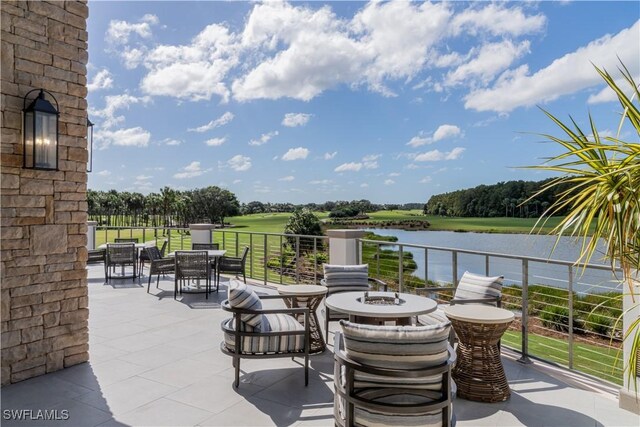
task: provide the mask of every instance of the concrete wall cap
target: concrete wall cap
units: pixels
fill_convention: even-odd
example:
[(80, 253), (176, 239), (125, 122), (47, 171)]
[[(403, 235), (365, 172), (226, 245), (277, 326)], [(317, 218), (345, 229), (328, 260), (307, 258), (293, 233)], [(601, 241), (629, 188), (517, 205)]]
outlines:
[(191, 230), (211, 230), (215, 228), (216, 227), (212, 224), (206, 224), (202, 223), (200, 224), (189, 224), (190, 231)]
[(366, 234), (365, 230), (353, 229), (335, 229), (331, 230), (327, 230), (326, 234), (330, 238), (352, 239), (359, 238), (363, 238)]
[(96, 222), (98, 221), (88, 221), (87, 224), (90, 228), (91, 226), (96, 227), (98, 223)]

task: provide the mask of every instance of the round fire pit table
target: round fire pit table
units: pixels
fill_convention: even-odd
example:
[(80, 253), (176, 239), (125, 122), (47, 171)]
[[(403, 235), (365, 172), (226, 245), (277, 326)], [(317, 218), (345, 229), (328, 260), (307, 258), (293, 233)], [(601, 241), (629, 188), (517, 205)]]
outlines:
[(292, 308), (309, 307), (310, 311), (309, 321), (310, 323), (310, 354), (316, 354), (324, 352), (326, 348), (326, 344), (320, 328), (316, 311), (327, 292), (327, 287), (319, 285), (287, 285), (278, 289), (279, 295), (287, 296), (284, 301), (288, 308)]
[(434, 300), (424, 297), (410, 294), (387, 292), (368, 292), (365, 299), (365, 292), (347, 292), (332, 294), (325, 300), (325, 304), (329, 309), (344, 313), (349, 315), (349, 320), (356, 323), (379, 324), (389, 321), (393, 321), (399, 325), (412, 325), (412, 318), (418, 315), (430, 313), (436, 310), (437, 304)]
[(468, 304), (448, 306), (444, 311), (450, 320), (458, 337), (457, 360), (452, 372), (452, 376), (457, 386), (457, 396), (469, 400), (494, 403), (508, 400), (510, 396), (510, 391), (500, 356), (500, 351), (498, 347), (499, 340), (514, 318), (514, 314), (507, 310), (490, 306)]

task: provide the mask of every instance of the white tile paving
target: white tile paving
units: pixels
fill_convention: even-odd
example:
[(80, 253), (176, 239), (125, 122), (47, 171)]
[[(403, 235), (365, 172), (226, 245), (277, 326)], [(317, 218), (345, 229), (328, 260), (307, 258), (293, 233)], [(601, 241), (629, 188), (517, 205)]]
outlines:
[[(310, 384), (304, 388), (304, 373), (299, 360), (293, 361), (288, 358), (242, 362), (241, 386), (237, 391), (232, 386), (234, 373), (229, 358), (218, 349), (222, 336), (219, 323), (229, 315), (220, 309), (220, 302), (226, 297), (226, 286), (222, 285), (220, 293), (205, 300), (203, 295), (186, 295), (173, 301), (173, 284), (170, 278), (161, 280), (161, 290), (151, 287), (151, 294), (146, 294), (146, 281), (133, 284), (128, 280), (110, 285), (103, 284), (101, 267), (92, 267), (89, 272), (90, 320), (90, 362), (6, 387), (1, 390), (2, 409), (67, 409), (71, 418), (66, 421), (3, 421), (1, 425), (14, 426), (64, 425), (69, 426), (290, 426), (333, 426), (333, 363), (331, 350), (311, 358)], [(507, 403), (485, 404), (456, 399), (453, 404), (458, 426), (640, 426), (638, 416), (619, 409), (610, 389), (571, 373), (537, 364), (530, 366), (520, 365), (505, 351), (504, 364), (512, 390), (512, 397)]]

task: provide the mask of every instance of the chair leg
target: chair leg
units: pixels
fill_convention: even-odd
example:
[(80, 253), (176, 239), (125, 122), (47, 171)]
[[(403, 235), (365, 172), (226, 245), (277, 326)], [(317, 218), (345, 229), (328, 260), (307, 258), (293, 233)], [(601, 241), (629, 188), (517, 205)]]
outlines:
[(178, 284), (178, 280), (176, 277), (174, 280), (174, 301), (177, 297)]
[(308, 386), (309, 378), (309, 355), (308, 351), (305, 355), (305, 386)]
[(159, 289), (159, 283), (160, 277), (160, 273), (158, 273), (157, 278), (156, 284), (156, 288)]
[(240, 358), (234, 357), (235, 367), (235, 388), (238, 388), (239, 386), (240, 365)]
[(325, 336), (328, 341), (329, 333), (329, 308), (325, 306)]
[(151, 274), (149, 274), (148, 285), (147, 289), (147, 293), (151, 292), (150, 291), (151, 278)]
[(243, 272), (242, 270), (243, 276), (244, 284), (246, 284), (246, 277), (244, 269)]

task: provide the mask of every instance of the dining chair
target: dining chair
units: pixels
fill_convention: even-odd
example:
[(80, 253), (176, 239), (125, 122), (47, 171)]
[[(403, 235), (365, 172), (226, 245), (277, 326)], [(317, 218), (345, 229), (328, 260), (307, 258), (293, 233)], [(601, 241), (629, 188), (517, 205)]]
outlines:
[(207, 300), (211, 286), (210, 263), (207, 251), (175, 251), (175, 268), (174, 291), (174, 300), (177, 296), (178, 292), (182, 293), (182, 288), (185, 281), (194, 280), (205, 280), (205, 293)]
[(116, 243), (139, 243), (139, 239), (137, 238), (115, 238), (114, 241)]
[(164, 258), (161, 253), (157, 246), (146, 248), (147, 255), (150, 261), (149, 274), (147, 293), (149, 293), (150, 289), (151, 279), (154, 274), (157, 274), (156, 288), (159, 288), (159, 284), (160, 274), (175, 273), (175, 259), (171, 258)]
[(249, 247), (245, 247), (241, 257), (231, 257), (223, 256), (218, 260), (217, 271), (217, 283), (219, 284), (220, 273), (228, 273), (235, 274), (237, 278), (240, 273), (242, 274), (244, 283), (246, 284), (246, 274), (245, 270), (246, 260), (249, 250)]
[[(105, 265), (107, 276), (107, 280), (112, 277), (113, 271), (108, 268), (112, 266), (114, 271), (115, 267), (120, 266), (123, 271), (123, 275), (117, 278), (132, 278), (134, 281), (137, 276), (137, 252), (134, 243), (109, 243), (107, 246), (105, 260)], [(124, 276), (124, 269), (128, 266), (132, 266), (133, 272), (132, 276)]]
[[(148, 247), (144, 247), (146, 248), (142, 248), (139, 254), (139, 271), (143, 273), (145, 263), (150, 260), (147, 250), (148, 250)], [(161, 258), (164, 258), (167, 245), (167, 241), (166, 239), (163, 243), (161, 250), (160, 248), (159, 250)], [(157, 247), (157, 245), (153, 247)]]
[[(219, 250), (219, 243), (192, 243), (192, 250)], [(219, 283), (217, 275), (217, 271), (219, 259), (218, 257), (214, 257), (210, 259), (211, 273), (215, 281), (216, 287), (216, 293), (219, 289)]]

